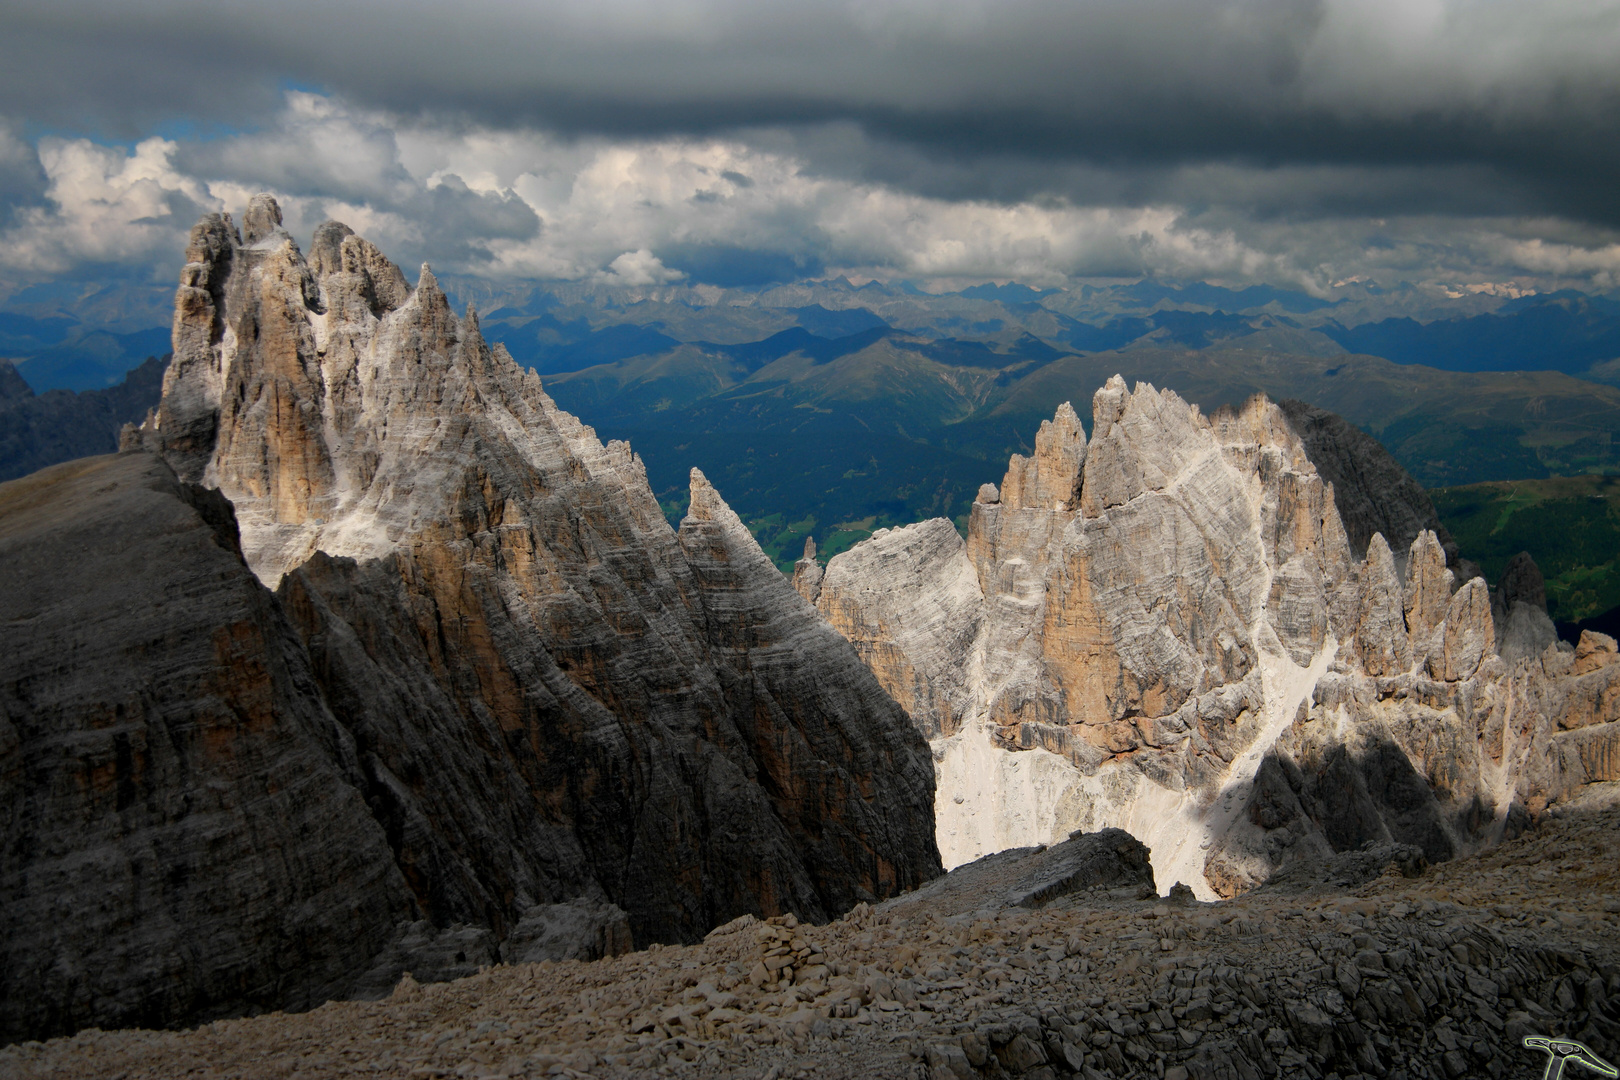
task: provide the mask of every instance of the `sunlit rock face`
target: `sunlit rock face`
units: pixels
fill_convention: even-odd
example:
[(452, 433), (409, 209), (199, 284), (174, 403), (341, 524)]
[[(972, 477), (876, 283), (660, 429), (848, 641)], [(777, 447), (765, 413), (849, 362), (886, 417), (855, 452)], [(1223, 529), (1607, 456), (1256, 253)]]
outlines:
[(603, 443), (544, 393), (538, 378), (482, 339), (474, 312), (458, 318), (426, 266), (415, 286), (371, 244), (336, 222), (320, 227), (307, 259), (283, 229), (274, 200), (255, 197), (239, 234), (228, 216), (211, 215), (193, 229), (175, 311), (175, 352), (160, 408), (125, 444), (157, 451), (183, 479), (218, 489), (235, 504), (247, 565), (276, 592), (304, 641), (333, 710), (362, 748), (373, 811), (386, 827), (420, 909), (437, 922), (462, 921), (505, 931), (533, 907), (585, 897), (621, 907), (638, 941), (691, 939), (743, 911), (823, 917), (916, 884), (940, 872), (932, 832), (933, 779), (926, 745), (848, 645), (783, 580), (711, 486), (694, 475), (692, 514), (677, 536), (649, 491), (642, 462), (624, 442)]
[[(1419, 843), (1432, 860), (1487, 842), (1564, 792), (1612, 774), (1620, 694), (1573, 682), (1528, 572), (1518, 567), (1505, 609), (1479, 578), (1458, 581), (1426, 497), (1378, 446), (1332, 416), (1291, 402), (1287, 411), (1261, 397), (1208, 417), (1173, 394), (1114, 378), (1094, 395), (1089, 441), (1068, 404), (1037, 433), (1033, 457), (1014, 456), (1002, 484), (982, 487), (963, 542), (944, 519), (883, 532), (829, 562), (816, 601), (933, 743), (938, 776), (937, 835), (947, 867), (1002, 848), (1057, 841), (1073, 830), (1122, 826), (1149, 844), (1161, 888), (1182, 880), (1205, 896), (1235, 894), (1292, 860), (1380, 840)], [(1345, 511), (1312, 456), (1325, 458), (1348, 488)]]

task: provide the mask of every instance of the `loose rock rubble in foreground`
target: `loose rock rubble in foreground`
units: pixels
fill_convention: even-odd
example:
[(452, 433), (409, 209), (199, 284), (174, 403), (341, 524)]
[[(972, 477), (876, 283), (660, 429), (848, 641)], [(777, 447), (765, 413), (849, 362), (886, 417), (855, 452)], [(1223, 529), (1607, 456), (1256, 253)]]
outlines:
[(880, 908), (861, 907), (826, 927), (746, 917), (718, 929), (696, 947), (657, 947), (604, 961), (498, 967), (455, 982), (424, 986), (407, 979), (384, 1001), (331, 1003), (307, 1013), (222, 1021), (189, 1032), (99, 1031), (0, 1049), (0, 1074), (9, 1077), (748, 1077), (1085, 1078), (1510, 1077), (1540, 1075), (1540, 1055), (1519, 1045), (1527, 1033), (1576, 1037), (1612, 1061), (1620, 1057), (1620, 806), (1565, 812), (1491, 851), (1403, 877), (1399, 859), (1359, 888), (1324, 884), (1260, 890), (1225, 904), (1147, 897), (1128, 887), (1064, 896), (1037, 910), (1006, 906), (1006, 893), (1030, 852), (996, 855)]

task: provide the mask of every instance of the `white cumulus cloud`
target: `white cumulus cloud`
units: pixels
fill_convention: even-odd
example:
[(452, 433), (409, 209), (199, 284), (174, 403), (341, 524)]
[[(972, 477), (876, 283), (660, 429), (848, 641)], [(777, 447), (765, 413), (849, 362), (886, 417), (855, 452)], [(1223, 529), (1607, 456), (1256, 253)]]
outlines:
[[(1120, 190), (1098, 199), (950, 197), (846, 171), (828, 171), (771, 131), (716, 136), (566, 137), (550, 132), (383, 113), (328, 96), (291, 91), (274, 121), (249, 131), (192, 139), (148, 138), (127, 147), (49, 136), (29, 146), (0, 124), (0, 155), (26, 190), (35, 155), (43, 192), (19, 202), (0, 237), (0, 273), (12, 284), (107, 264), (167, 278), (177, 271), (186, 232), (199, 213), (241, 209), (257, 190), (277, 195), (293, 235), (307, 240), (320, 221), (335, 217), (370, 238), (409, 269), (425, 260), (446, 271), (496, 279), (598, 280), (643, 286), (770, 274), (961, 280), (1014, 280), (1060, 286), (1079, 278), (1157, 275), (1244, 284), (1264, 281), (1327, 295), (1344, 280), (1439, 282), (1448, 290), (1508, 281), (1515, 288), (1616, 288), (1618, 238), (1547, 215), (1532, 219), (1488, 212), (1373, 217), (1357, 204), (1304, 216), (1280, 211), (1289, 188), (1331, 186), (1327, 170), (1230, 164), (1189, 170), (1148, 199)], [(1198, 191), (1274, 191), (1248, 210), (1232, 200), (1199, 203)], [(1379, 173), (1360, 166), (1354, 182), (1375, 189)]]
[(47, 137), (38, 141), (38, 161), (47, 179), (45, 205), (20, 208), (0, 244), (0, 263), (10, 270), (37, 275), (62, 274), (83, 263), (116, 263), (146, 261), (172, 250), (176, 236), (182, 237), (200, 212), (219, 206), (205, 183), (176, 169), (171, 161), (177, 144), (161, 138), (146, 139), (129, 149), (99, 145), (88, 140)]
[(666, 284), (683, 279), (686, 275), (682, 272), (666, 268), (658, 257), (645, 248), (632, 252), (625, 252), (611, 261), (606, 272), (600, 275), (598, 279), (617, 284), (635, 286)]

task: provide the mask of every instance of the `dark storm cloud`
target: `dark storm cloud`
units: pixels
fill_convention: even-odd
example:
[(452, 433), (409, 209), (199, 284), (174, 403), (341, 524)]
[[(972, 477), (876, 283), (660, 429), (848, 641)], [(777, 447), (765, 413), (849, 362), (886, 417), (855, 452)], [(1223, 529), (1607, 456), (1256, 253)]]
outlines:
[(44, 205), (48, 181), (37, 154), (16, 132), (0, 121), (0, 207), (13, 214), (24, 208)]
[[(11, 4), (0, 46), (0, 89), (8, 110), (50, 122), (132, 133), (178, 117), (231, 125), (269, 115), (290, 80), (389, 111), (611, 136), (772, 128), (803, 144), (817, 167), (948, 197), (1019, 199), (1048, 194), (1084, 201), (1174, 199), (1212, 165), (1228, 168), (1224, 189), (1192, 193), (1268, 213), (1337, 213), (1373, 204), (1379, 212), (1542, 213), (1620, 223), (1611, 185), (1620, 167), (1620, 6), (1596, 4), (1250, 2), (869, 2), (841, 4), (709, 2), (410, 5), (356, 2), (138, 4), (25, 0)], [(1286, 191), (1259, 178), (1282, 169), (1310, 182)], [(816, 131), (855, 130), (841, 145)]]
[(665, 266), (688, 276), (693, 280), (723, 287), (756, 286), (780, 282), (789, 282), (822, 274), (826, 266), (818, 257), (771, 250), (760, 250), (721, 244), (672, 244), (661, 247), (656, 253)]
[(532, 208), (514, 193), (479, 192), (471, 190), (458, 175), (448, 174), (419, 201), (426, 204), (416, 218), (428, 225), (424, 246), (428, 252), (439, 253), (458, 263), (476, 262), (489, 257), (488, 242), (496, 239), (529, 240), (540, 232), (540, 220)]
[(445, 260), (464, 266), (488, 260), (491, 240), (526, 240), (538, 235), (541, 223), (534, 209), (511, 191), (473, 191), (459, 174), (445, 173), (427, 187), (401, 164), (397, 132), (371, 118), (338, 111), (316, 98), (313, 109), (283, 112), (275, 127), (249, 136), (177, 143), (173, 162), (182, 172), (236, 182), (250, 188), (270, 188), (312, 200), (311, 211), (340, 202), (394, 215), (417, 224), (417, 235), (403, 244), (397, 254), (408, 261)]

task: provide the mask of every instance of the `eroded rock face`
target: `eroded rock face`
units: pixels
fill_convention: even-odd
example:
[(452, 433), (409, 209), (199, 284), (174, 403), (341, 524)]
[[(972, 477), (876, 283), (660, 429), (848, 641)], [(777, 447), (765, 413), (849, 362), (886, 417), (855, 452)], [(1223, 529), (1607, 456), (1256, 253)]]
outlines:
[[(1293, 858), (1320, 858), (1370, 842), (1414, 845), (1437, 860), (1501, 836), (1515, 804), (1533, 811), (1584, 783), (1611, 775), (1620, 698), (1608, 697), (1607, 664), (1570, 659), (1554, 644), (1532, 565), (1515, 565), (1504, 584), (1505, 606), (1447, 550), (1422, 491), (1334, 416), (1258, 398), (1207, 418), (1172, 393), (1114, 378), (1095, 394), (1089, 442), (1066, 405), (1042, 430), (1032, 459), (1014, 457), (1002, 485), (982, 488), (961, 544), (943, 519), (880, 534), (829, 562), (817, 602), (934, 742), (939, 779), (936, 826), (947, 866), (1010, 847), (1050, 842), (1076, 828), (1124, 827), (1150, 845), (1159, 882), (1187, 881), (1205, 897), (1247, 889)], [(1320, 457), (1351, 490), (1346, 498), (1316, 467)], [(1407, 546), (1393, 552), (1380, 528), (1402, 534)]]
[(255, 198), (242, 244), (222, 217), (195, 228), (177, 305), (176, 352), (159, 412), (137, 438), (236, 503), (248, 565), (280, 592), (374, 766), (374, 786), (420, 902), (435, 918), (493, 926), (498, 932), (535, 904), (597, 893), (626, 910), (639, 941), (689, 939), (740, 912), (820, 915), (935, 874), (926, 748), (846, 643), (824, 630), (741, 527), (705, 528), (736, 518), (701, 477), (694, 477), (691, 530), (670, 531), (628, 444), (606, 444), (547, 397), (535, 376), (483, 341), (474, 312), (458, 319), (426, 267), (414, 290), (376, 248), (335, 222), (320, 227), (309, 262), (282, 229), (272, 200)]
[(796, 562), (791, 582), (795, 592), (813, 606), (818, 600), (823, 576), (823, 569), (817, 558), (816, 546), (813, 538), (807, 536), (801, 559)]
[[(852, 649), (783, 580), (711, 486), (694, 475), (692, 514), (678, 536), (665, 521), (628, 444), (608, 443), (552, 403), (535, 376), (483, 341), (474, 312), (459, 319), (425, 266), (415, 289), (375, 248), (336, 222), (320, 227), (308, 261), (282, 228), (275, 201), (261, 195), (249, 207), (240, 237), (228, 216), (209, 216), (193, 230), (176, 303), (175, 350), (159, 408), (123, 444), (156, 452), (183, 480), (230, 499), (248, 568), (277, 593), (268, 606), (307, 673), (316, 710), (348, 750), (349, 781), (361, 797), (350, 811), (386, 849), (390, 891), (366, 902), (400, 912), (352, 935), (375, 952), (438, 954), (440, 931), (399, 937), (401, 920), (468, 928), (498, 944), (537, 909), (582, 899), (622, 909), (637, 942), (695, 940), (711, 927), (743, 913), (821, 918), (916, 885), (941, 871), (932, 833), (932, 776), (926, 744)], [(213, 994), (190, 983), (191, 1000), (154, 1019), (185, 1017)], [(305, 977), (294, 956), (285, 979)]]
[[(793, 591), (744, 525), (697, 469), (692, 470), (689, 512), (680, 525), (679, 542), (703, 601), (705, 641), (742, 742), (731, 757), (742, 769), (716, 768), (701, 789), (712, 835), (707, 842), (721, 853), (711, 872), (721, 883), (730, 874), (740, 907), (757, 896), (797, 896), (791, 910), (840, 912), (872, 896), (888, 896), (915, 886), (939, 871), (938, 855), (932, 845), (932, 768), (906, 714), (881, 688), (850, 646)], [(731, 794), (745, 776), (769, 801)], [(777, 878), (756, 886), (750, 879), (763, 868)], [(756, 823), (749, 815), (767, 815), (772, 820)]]
[[(922, 543), (923, 536), (951, 531), (946, 522), (926, 523), (876, 538), (831, 561), (818, 604), (836, 626), (874, 628), (854, 639), (865, 655), (901, 654), (879, 672), (924, 730), (952, 741), (935, 745), (940, 761), (939, 837), (949, 864), (1011, 846), (1047, 841), (1072, 829), (1117, 824), (1148, 840), (1161, 878), (1198, 881), (1199, 838), (1175, 824), (1175, 806), (1221, 786), (1234, 760), (1264, 732), (1285, 726), (1308, 689), (1302, 671), (1331, 650), (1328, 601), (1353, 608), (1352, 560), (1330, 496), (1280, 411), (1260, 399), (1211, 420), (1170, 394), (1143, 387), (1132, 393), (1116, 378), (1095, 395), (1093, 433), (1087, 444), (1071, 409), (1060, 409), (1029, 461), (1015, 459), (999, 489), (984, 492), (972, 508), (966, 544)], [(956, 640), (942, 640), (910, 612), (926, 605), (917, 582), (961, 581), (952, 609)], [(907, 661), (915, 669), (943, 673), (944, 693), (929, 698), (894, 683)], [(908, 575), (885, 577), (881, 552), (909, 546), (931, 557)], [(1150, 814), (1141, 784), (1164, 790)], [(1178, 834), (1187, 850), (1167, 861), (1169, 838)], [(884, 625), (905, 627), (905, 637), (882, 633)], [(1041, 496), (1025, 498), (1034, 476)]]
[(230, 507), (217, 493), (185, 486), (161, 460), (142, 454), (80, 459), (0, 486), (0, 620), (8, 629), (0, 660), (0, 1005), (0, 1043), (61, 1033), (89, 1024), (154, 1026), (257, 1009), (302, 1008), (345, 993), (415, 907), (384, 828), (366, 809), (361, 747), (323, 702), (303, 643), (277, 603), (242, 562)]
[(982, 599), (977, 577), (963, 555), (963, 540), (948, 520), (936, 519), (902, 529), (880, 531), (869, 541), (831, 563), (818, 591), (820, 614), (855, 646), (857, 653), (930, 739), (955, 733), (971, 705), (970, 672), (962, 665), (980, 631)]
[(1422, 488), (1378, 441), (1334, 413), (1295, 399), (1277, 403), (1303, 444), (1319, 475), (1333, 487), (1335, 503), (1355, 557), (1363, 558), (1374, 535), (1381, 535), (1389, 546), (1403, 555), (1422, 532), (1433, 532), (1448, 557), (1454, 562), (1459, 554), (1454, 540), (1450, 537)]

